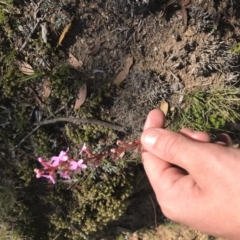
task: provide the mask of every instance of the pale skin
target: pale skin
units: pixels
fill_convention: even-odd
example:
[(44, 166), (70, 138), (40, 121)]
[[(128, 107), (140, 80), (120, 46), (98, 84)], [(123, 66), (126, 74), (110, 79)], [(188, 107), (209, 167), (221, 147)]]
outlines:
[(196, 132), (190, 129), (183, 129), (177, 133), (164, 129), (165, 118), (163, 113), (159, 110), (153, 110), (148, 115), (141, 138), (143, 149), (142, 157), (145, 170), (147, 175), (154, 190), (161, 209), (165, 216), (174, 221), (182, 223), (189, 226), (194, 229), (216, 236), (222, 237), (231, 240), (240, 240), (240, 150), (229, 147), (225, 144), (230, 142), (230, 138), (224, 139), (223, 142), (211, 143), (209, 135), (203, 132)]

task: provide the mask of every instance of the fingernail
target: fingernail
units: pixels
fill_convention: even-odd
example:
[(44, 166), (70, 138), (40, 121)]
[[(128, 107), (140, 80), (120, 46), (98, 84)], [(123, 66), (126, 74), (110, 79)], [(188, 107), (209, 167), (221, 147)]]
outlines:
[(146, 130), (148, 131), (145, 133), (144, 132), (143, 139), (143, 143), (144, 147), (152, 147), (156, 141), (156, 140), (159, 135), (159, 131), (154, 129), (150, 130)]

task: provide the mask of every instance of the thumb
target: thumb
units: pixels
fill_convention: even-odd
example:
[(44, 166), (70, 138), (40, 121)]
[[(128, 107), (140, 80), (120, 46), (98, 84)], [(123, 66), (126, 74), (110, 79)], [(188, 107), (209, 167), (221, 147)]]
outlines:
[[(195, 168), (199, 169), (207, 159), (213, 144), (207, 143), (201, 143), (190, 139), (186, 137), (181, 134), (164, 129), (158, 128), (149, 128), (142, 133), (141, 140), (144, 149), (148, 152), (163, 160), (187, 170), (190, 174)], [(209, 147), (203, 150), (202, 146), (209, 145)], [(204, 150), (209, 149), (206, 151)]]

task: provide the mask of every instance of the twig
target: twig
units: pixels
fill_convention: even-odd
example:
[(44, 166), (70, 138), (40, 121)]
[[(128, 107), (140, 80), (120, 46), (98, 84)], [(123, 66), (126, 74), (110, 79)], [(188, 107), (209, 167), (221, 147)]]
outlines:
[(55, 236), (53, 240), (55, 240), (61, 235), (62, 231), (57, 235)]
[[(16, 145), (11, 149), (11, 153), (12, 152), (18, 147), (36, 131), (37, 131), (40, 126), (40, 125), (36, 127), (28, 134)], [(67, 106), (64, 106), (62, 107), (55, 112), (53, 113), (56, 114), (65, 108)], [(48, 119), (52, 117), (52, 116), (52, 115), (47, 118)]]
[(40, 24), (41, 23), (41, 19), (38, 19), (37, 22), (32, 30), (29, 34), (27, 38), (21, 47), (20, 50), (21, 51), (25, 48), (29, 41), (29, 40)]
[(155, 226), (157, 230), (157, 223), (156, 210), (154, 203), (151, 196), (149, 194), (149, 197), (152, 203), (154, 211), (154, 214)]
[(66, 189), (68, 190), (72, 188), (72, 187), (76, 185), (81, 181), (78, 179), (72, 179), (70, 180), (66, 179), (64, 180), (58, 180), (58, 182), (65, 183), (69, 184), (70, 186)]
[(40, 126), (44, 125), (51, 124), (59, 122), (68, 122), (76, 124), (86, 123), (98, 125), (113, 129), (114, 130), (121, 132), (126, 132), (126, 131), (125, 127), (124, 127), (117, 125), (109, 123), (104, 121), (92, 119), (83, 119), (75, 118), (59, 117), (61, 118), (56, 118), (51, 120), (47, 120), (40, 122), (34, 123), (34, 125)]
[(174, 79), (180, 82), (180, 80), (171, 70), (170, 68), (169, 70), (170, 74), (174, 77)]
[(12, 152), (18, 147), (27, 139), (41, 126), (38, 126), (36, 127), (29, 133), (15, 146), (11, 149)]
[(29, 87), (28, 86), (29, 92), (31, 92), (34, 96), (34, 97), (42, 109), (43, 107), (44, 109), (44, 104), (42, 100), (40, 99), (36, 93), (33, 88)]

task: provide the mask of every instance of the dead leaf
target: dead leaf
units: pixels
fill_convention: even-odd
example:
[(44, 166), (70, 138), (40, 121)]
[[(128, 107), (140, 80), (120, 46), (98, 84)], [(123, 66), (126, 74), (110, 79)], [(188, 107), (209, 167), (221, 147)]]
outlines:
[(34, 97), (37, 103), (38, 103), (41, 108), (44, 108), (44, 101), (43, 103), (42, 99), (40, 99), (38, 95), (34, 89), (32, 87), (28, 86), (27, 88), (31, 94), (33, 94)]
[(51, 86), (50, 88), (51, 84), (50, 81), (47, 77), (45, 80), (44, 78), (43, 85), (43, 98), (47, 99), (50, 95), (51, 93)]
[(176, 6), (180, 6), (180, 4), (173, 2), (175, 3), (171, 3), (166, 6), (163, 12), (162, 16), (165, 17), (166, 17), (167, 12), (173, 7)]
[(69, 56), (68, 61), (73, 68), (78, 71), (83, 73), (84, 71), (83, 67), (82, 69), (83, 63), (82, 61), (77, 59), (73, 54), (69, 53)]
[(62, 42), (70, 28), (72, 24), (73, 18), (74, 17), (72, 17), (69, 23), (70, 24), (67, 24), (59, 38), (58, 43), (56, 47), (56, 48), (61, 45)]
[(191, 0), (183, 0), (182, 3), (183, 6), (185, 6), (189, 4), (190, 2), (191, 4)]
[(101, 42), (97, 42), (93, 48), (88, 54), (89, 55), (93, 55), (97, 54), (97, 53), (100, 49), (102, 42), (100, 41)]
[(186, 3), (184, 6), (184, 4), (174, 3), (176, 2), (168, 4), (165, 8), (162, 16), (166, 17), (167, 12), (173, 7), (179, 7), (181, 8), (181, 12), (183, 20), (183, 23), (186, 28), (188, 22), (188, 18), (187, 11), (185, 7)]
[(197, 31), (195, 27), (190, 27), (185, 31), (184, 35), (185, 33), (185, 36), (189, 37), (194, 36), (197, 32)]
[(34, 74), (34, 71), (31, 65), (26, 62), (22, 61), (21, 61), (19, 65), (19, 70), (23, 73), (27, 75), (31, 75)]
[(48, 42), (47, 38), (48, 34), (47, 23), (45, 22), (44, 21), (41, 25), (40, 23), (42, 35), (42, 38), (45, 44), (46, 43)]
[(84, 84), (80, 87), (75, 103), (74, 110), (76, 110), (80, 108), (80, 107), (85, 101), (87, 94), (87, 86), (88, 85)]
[(181, 12), (183, 20), (183, 23), (186, 29), (188, 21), (188, 16), (187, 11), (184, 5), (181, 5)]
[(113, 82), (114, 84), (118, 85), (126, 78), (129, 73), (130, 67), (132, 66), (133, 62), (133, 57), (128, 57), (125, 62), (124, 68), (123, 69), (117, 76)]
[(165, 101), (163, 100), (159, 102), (159, 108), (165, 115), (166, 116), (168, 112), (168, 103)]

